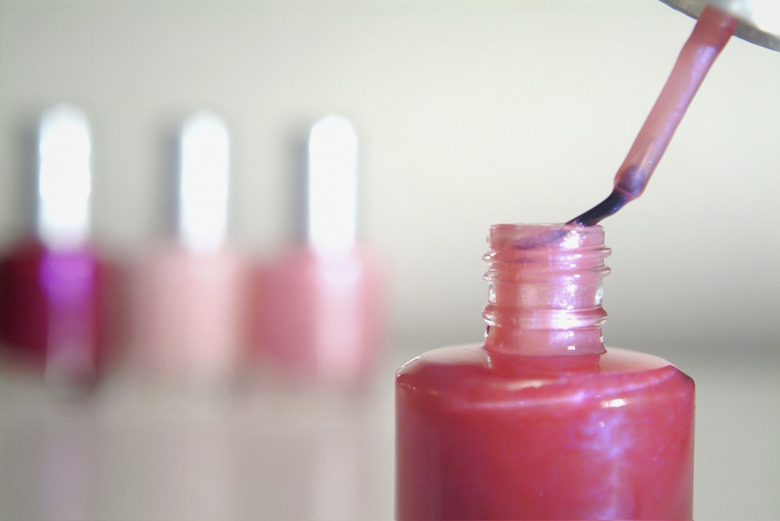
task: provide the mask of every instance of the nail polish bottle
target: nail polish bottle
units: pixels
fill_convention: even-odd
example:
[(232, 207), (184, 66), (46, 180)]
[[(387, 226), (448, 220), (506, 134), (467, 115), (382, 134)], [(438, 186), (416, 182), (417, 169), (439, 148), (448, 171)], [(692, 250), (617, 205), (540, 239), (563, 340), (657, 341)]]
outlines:
[(484, 344), (442, 348), (425, 353), (404, 364), (396, 374), (396, 513), (399, 520), (438, 519), (691, 519), (694, 424), (694, 382), (670, 363), (651, 355), (603, 347), (601, 327), (606, 316), (602, 306), (602, 278), (609, 272), (603, 261), (608, 254), (601, 228), (570, 225), (496, 225), (490, 229), (487, 255), (488, 302), (483, 313), (487, 326)]
[(134, 348), (140, 370), (152, 379), (202, 388), (230, 386), (245, 345), (243, 330), (245, 264), (240, 254), (228, 244), (228, 219), (230, 150), (228, 130), (221, 118), (209, 112), (199, 112), (188, 117), (182, 124), (178, 145), (178, 171), (173, 238), (157, 245), (141, 263), (136, 278), (137, 333)]
[(111, 305), (105, 292), (108, 267), (99, 257), (96, 249), (90, 242), (90, 207), (92, 187), (91, 156), (91, 135), (87, 118), (80, 109), (67, 105), (57, 105), (43, 112), (39, 123), (37, 137), (35, 201), (35, 232), (11, 245), (0, 263), (0, 338), (5, 347), (5, 354), (15, 364), (42, 371), (48, 383), (60, 391), (81, 391), (94, 384), (104, 363), (108, 338), (108, 312)]
[(331, 115), (320, 120), (311, 128), (307, 144), (305, 240), (259, 269), (256, 275), (253, 327), (254, 342), (262, 364), (274, 374), (289, 382), (358, 389), (367, 383), (379, 356), (382, 339), (382, 271), (380, 263), (367, 248), (357, 245), (357, 138), (351, 123), (342, 117)]

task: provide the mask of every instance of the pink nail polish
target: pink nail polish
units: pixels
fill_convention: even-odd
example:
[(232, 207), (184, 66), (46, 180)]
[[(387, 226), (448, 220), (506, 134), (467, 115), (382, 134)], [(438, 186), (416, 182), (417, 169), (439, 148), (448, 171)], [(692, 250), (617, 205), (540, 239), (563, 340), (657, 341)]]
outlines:
[(37, 159), (36, 212), (36, 235), (13, 244), (0, 263), (0, 336), (7, 349), (6, 354), (13, 362), (43, 371), (48, 382), (60, 390), (70, 391), (81, 390), (95, 382), (104, 363), (109, 336), (109, 313), (112, 303), (106, 294), (111, 267), (100, 258), (90, 242), (91, 157), (91, 137), (86, 116), (77, 108), (60, 104), (43, 113), (39, 124)]
[(367, 382), (378, 359), (382, 340), (382, 267), (369, 250), (356, 244), (357, 184), (357, 139), (352, 125), (342, 117), (330, 116), (313, 125), (308, 142), (307, 206), (306, 243), (288, 251), (279, 258), (261, 267), (256, 274), (253, 331), (254, 342), (262, 364), (272, 368), (271, 372), (291, 381), (347, 387), (359, 387)]
[(397, 519), (692, 519), (694, 382), (671, 364), (657, 357), (619, 349), (604, 350), (600, 328), (606, 316), (601, 306), (602, 279), (608, 271), (603, 261), (607, 255), (601, 227), (500, 225), (491, 228), (487, 255), (488, 302), (483, 314), (488, 326), (484, 344), (437, 349), (416, 357), (400, 368), (396, 376), (397, 448), (396, 501)]
[(158, 246), (141, 265), (136, 276), (138, 325), (135, 347), (139, 365), (148, 376), (195, 385), (218, 386), (228, 385), (235, 376), (245, 342), (242, 333), (245, 301), (243, 297), (245, 266), (242, 257), (229, 246), (227, 241), (229, 182), (229, 136), (224, 122), (217, 116), (206, 112), (193, 115), (183, 122), (180, 139), (176, 240)]

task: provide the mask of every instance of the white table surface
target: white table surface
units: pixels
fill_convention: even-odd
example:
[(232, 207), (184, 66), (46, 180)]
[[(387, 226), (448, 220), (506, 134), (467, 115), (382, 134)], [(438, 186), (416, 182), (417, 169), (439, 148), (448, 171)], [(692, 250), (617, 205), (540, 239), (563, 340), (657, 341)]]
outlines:
[[(404, 355), (397, 356), (380, 373), (383, 377), (360, 398), (330, 393), (284, 393), (253, 384), (227, 399), (154, 385), (139, 385), (139, 380), (119, 373), (87, 399), (69, 400), (54, 397), (38, 378), (5, 369), (0, 372), (0, 519), (184, 520), (393, 519), (393, 369)], [(696, 518), (700, 520), (739, 519), (780, 519), (780, 368), (768, 363), (733, 370), (706, 364), (688, 371), (697, 380)]]

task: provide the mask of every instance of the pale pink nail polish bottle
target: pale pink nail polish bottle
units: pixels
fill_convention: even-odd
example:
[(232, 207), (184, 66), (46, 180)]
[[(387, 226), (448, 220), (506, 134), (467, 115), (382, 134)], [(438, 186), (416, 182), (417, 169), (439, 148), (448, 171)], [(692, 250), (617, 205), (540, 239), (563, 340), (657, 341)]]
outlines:
[(35, 199), (35, 232), (11, 245), (0, 260), (0, 339), (4, 356), (20, 366), (42, 371), (48, 383), (62, 391), (82, 390), (95, 382), (103, 368), (110, 336), (108, 314), (111, 304), (106, 291), (109, 266), (99, 255), (90, 238), (92, 181), (91, 158), (92, 147), (90, 127), (85, 114), (78, 108), (63, 104), (47, 109), (41, 117), (38, 130)]
[(245, 265), (240, 255), (229, 246), (227, 241), (230, 152), (228, 131), (224, 122), (213, 113), (203, 112), (188, 117), (181, 126), (176, 213), (176, 240), (160, 245), (140, 267), (136, 278), (138, 330), (136, 349), (139, 365), (147, 375), (180, 383), (222, 386), (233, 381), (244, 343), (242, 332), (245, 301), (243, 297)]
[(275, 374), (292, 382), (339, 387), (356, 388), (366, 384), (379, 357), (382, 338), (382, 268), (370, 251), (356, 244), (357, 212), (357, 138), (351, 122), (333, 114), (318, 121), (310, 130), (307, 146), (306, 207), (305, 243), (296, 246), (271, 263), (261, 267), (256, 274), (253, 327), (254, 342), (261, 362)]

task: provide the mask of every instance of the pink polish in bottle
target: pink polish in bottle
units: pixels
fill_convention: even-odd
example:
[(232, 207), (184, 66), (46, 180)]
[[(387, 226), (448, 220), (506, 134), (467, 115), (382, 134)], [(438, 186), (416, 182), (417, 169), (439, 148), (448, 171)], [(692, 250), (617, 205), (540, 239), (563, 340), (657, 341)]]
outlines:
[(62, 391), (79, 391), (94, 383), (104, 363), (109, 335), (108, 313), (112, 303), (106, 293), (109, 268), (90, 243), (90, 207), (92, 184), (91, 159), (91, 136), (87, 118), (80, 109), (67, 105), (56, 105), (42, 114), (38, 130), (36, 204), (36, 236), (14, 243), (0, 263), (0, 337), (5, 345), (7, 357), (16, 363), (43, 371), (48, 383)]
[(229, 137), (225, 123), (216, 115), (202, 111), (187, 118), (182, 125), (179, 146), (178, 199), (176, 207), (176, 240), (162, 244), (141, 264), (136, 277), (138, 329), (135, 342), (138, 364), (146, 374), (154, 378), (207, 387), (229, 385), (235, 376), (245, 343), (243, 334), (245, 267), (242, 257), (227, 244), (229, 184)]
[(253, 337), (261, 362), (288, 381), (357, 389), (367, 383), (379, 356), (382, 339), (382, 266), (369, 250), (356, 244), (357, 212), (357, 139), (352, 124), (342, 117), (331, 115), (317, 122), (312, 128), (308, 138), (306, 241), (258, 270), (256, 274)]
[(435, 349), (413, 359), (399, 369), (396, 376), (396, 513), (399, 520), (440, 519), (692, 519), (694, 420), (694, 382), (670, 363), (653, 356), (612, 348), (605, 350), (600, 329), (606, 315), (601, 305), (603, 277), (609, 272), (603, 261), (610, 251), (604, 247), (602, 228), (571, 225), (498, 225), (491, 228), (487, 255), (488, 302), (483, 313), (488, 326), (484, 344)]

